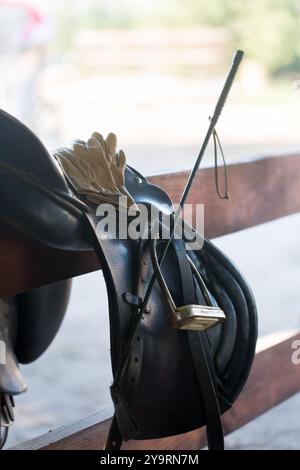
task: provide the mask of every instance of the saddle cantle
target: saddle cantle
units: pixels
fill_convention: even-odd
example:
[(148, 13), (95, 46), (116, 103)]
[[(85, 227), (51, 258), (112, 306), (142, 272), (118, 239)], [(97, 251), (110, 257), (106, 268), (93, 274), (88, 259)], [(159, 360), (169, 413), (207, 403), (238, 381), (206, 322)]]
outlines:
[[(65, 250), (95, 250), (101, 264), (106, 283), (109, 303), (111, 358), (114, 381), (111, 388), (115, 414), (108, 440), (107, 448), (119, 448), (123, 439), (148, 439), (183, 433), (207, 424), (208, 443), (210, 448), (223, 448), (223, 441), (220, 415), (230, 408), (246, 382), (254, 356), (257, 333), (257, 322), (255, 302), (247, 283), (232, 262), (207, 239), (200, 251), (186, 250), (184, 240), (173, 239), (163, 263), (159, 266), (158, 260), (167, 240), (110, 238), (96, 213), (101, 191), (97, 177), (91, 168), (83, 168), (92, 174), (92, 188), (85, 182), (82, 192), (66, 168), (72, 160), (67, 157), (69, 149), (59, 149), (55, 154), (58, 164), (33, 133), (13, 117), (1, 111), (0, 116), (1, 151), (0, 156), (0, 196), (2, 203), (0, 217), (2, 221), (43, 244)], [(148, 182), (143, 176), (123, 162), (125, 181), (113, 178), (106, 201), (114, 201), (116, 194), (125, 189), (128, 197), (138, 206), (143, 204), (165, 214), (173, 214), (172, 202), (164, 191)], [(202, 321), (200, 331), (172, 327), (170, 320), (170, 298), (174, 304), (175, 312), (179, 312), (181, 306), (202, 306), (206, 312), (215, 312), (217, 317), (206, 324)], [(154, 272), (156, 277), (147, 307), (141, 312), (144, 297)], [(99, 135), (93, 135), (99, 141), (106, 156), (105, 144)], [(86, 151), (85, 143), (77, 142), (82, 153)], [(26, 355), (28, 346), (24, 341), (21, 355)], [(12, 357), (19, 350), (12, 346)], [(179, 315), (179, 326), (184, 326)], [(110, 154), (109, 163), (115, 156)]]

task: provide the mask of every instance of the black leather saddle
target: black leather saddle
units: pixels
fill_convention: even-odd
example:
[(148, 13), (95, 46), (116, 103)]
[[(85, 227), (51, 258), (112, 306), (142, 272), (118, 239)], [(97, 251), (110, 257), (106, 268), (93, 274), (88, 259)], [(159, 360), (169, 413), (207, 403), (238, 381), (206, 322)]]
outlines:
[[(97, 206), (84, 195), (75, 191), (55, 160), (31, 131), (13, 117), (0, 111), (0, 180), (1, 220), (35, 240), (52, 247), (65, 250), (95, 250), (102, 266), (109, 302), (111, 354), (112, 369), (114, 378), (111, 390), (115, 413), (107, 443), (109, 449), (119, 448), (123, 440), (157, 438), (183, 433), (207, 424), (208, 443), (210, 448), (224, 448), (220, 415), (230, 408), (247, 380), (254, 356), (257, 336), (257, 322), (255, 302), (246, 281), (232, 262), (207, 239), (201, 250), (187, 250), (184, 240), (173, 239), (163, 263), (159, 263), (160, 255), (167, 241), (161, 238), (111, 239), (96, 214)], [(164, 191), (150, 183), (134, 169), (128, 166), (125, 170), (125, 186), (137, 205), (141, 204), (157, 209), (159, 214), (173, 214), (172, 202)], [(8, 353), (14, 364), (11, 370), (18, 386), (17, 393), (25, 390), (16, 365), (16, 359), (30, 356), (30, 341), (22, 340), (26, 333), (26, 328), (17, 332), (17, 341), (11, 341)], [(52, 315), (58, 315), (59, 308), (46, 293), (45, 311), (40, 322), (42, 338)], [(23, 325), (34, 325), (36, 320), (36, 303), (29, 301)], [(3, 317), (1, 326), (13, 336), (15, 308), (11, 307), (9, 315)], [(143, 301), (154, 272), (156, 277), (147, 306)], [(211, 312), (220, 312), (227, 318), (221, 322), (211, 317)], [(20, 355), (18, 344), (22, 344)], [(22, 312), (17, 310), (19, 319)], [(43, 341), (49, 343), (49, 337)]]

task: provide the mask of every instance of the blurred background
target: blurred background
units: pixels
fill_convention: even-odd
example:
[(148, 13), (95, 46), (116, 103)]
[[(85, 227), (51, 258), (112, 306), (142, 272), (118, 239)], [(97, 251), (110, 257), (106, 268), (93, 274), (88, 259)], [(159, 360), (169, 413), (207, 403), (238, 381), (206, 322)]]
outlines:
[[(174, 170), (191, 168), (199, 149), (234, 50), (241, 47), (246, 55), (218, 126), (218, 131), (228, 161), (241, 160), (253, 155), (267, 155), (299, 151), (300, 101), (300, 0), (185, 0), (44, 0), (0, 1), (0, 107), (22, 120), (40, 137), (49, 150), (68, 143), (71, 138), (87, 139), (94, 130), (104, 133), (115, 132), (130, 164), (146, 175)], [(112, 409), (108, 389), (111, 382), (106, 294), (101, 272), (74, 279), (72, 296), (65, 321), (53, 345), (36, 363), (21, 368), (30, 388), (25, 395), (17, 399), (17, 423), (10, 432), (9, 446), (100, 410), (108, 416)], [(300, 218), (296, 215), (214, 241), (226, 251), (241, 268), (250, 282), (258, 303), (261, 336), (280, 331), (285, 317), (284, 329), (299, 329), (300, 321), (299, 300), (294, 294), (299, 290), (300, 256), (299, 240)], [(227, 438), (228, 448), (300, 448), (299, 394)], [(207, 153), (204, 165), (213, 164), (211, 147)]]

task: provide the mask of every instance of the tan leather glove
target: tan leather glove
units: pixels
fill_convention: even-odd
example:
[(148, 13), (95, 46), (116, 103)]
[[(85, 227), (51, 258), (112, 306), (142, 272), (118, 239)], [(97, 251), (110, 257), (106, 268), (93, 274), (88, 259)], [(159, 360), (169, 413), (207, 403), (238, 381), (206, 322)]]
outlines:
[(105, 150), (106, 157), (111, 161), (110, 169), (114, 180), (117, 187), (119, 191), (127, 197), (127, 203), (128, 207), (135, 205), (135, 203), (132, 197), (126, 188), (125, 183), (125, 176), (126, 158), (125, 154), (123, 150), (121, 150), (117, 153), (116, 149), (117, 145), (117, 138), (115, 134), (109, 133), (105, 141), (103, 137), (99, 132), (93, 132), (92, 137), (96, 139)]
[(78, 140), (74, 141), (71, 149), (67, 148), (61, 148), (55, 151), (54, 155), (60, 164), (63, 171), (74, 188), (79, 194), (83, 194), (92, 202), (96, 204), (105, 203), (111, 203), (117, 208), (124, 203), (124, 195), (118, 189), (116, 185), (110, 169), (111, 159), (106, 157), (105, 151), (98, 140), (94, 138), (90, 138), (86, 144), (82, 141)]

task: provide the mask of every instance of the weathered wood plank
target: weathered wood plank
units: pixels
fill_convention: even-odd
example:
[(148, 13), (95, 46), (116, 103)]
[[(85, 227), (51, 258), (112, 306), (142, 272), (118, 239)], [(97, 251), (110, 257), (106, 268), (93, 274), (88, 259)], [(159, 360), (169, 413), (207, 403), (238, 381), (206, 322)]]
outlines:
[[(248, 162), (229, 165), (228, 171), (229, 177), (230, 199), (226, 201), (221, 200), (217, 197), (214, 185), (214, 169), (210, 168), (199, 171), (189, 199), (190, 203), (201, 203), (205, 205), (205, 237), (211, 238), (230, 233), (300, 211), (300, 154), (277, 157), (269, 157)], [(100, 267), (95, 255), (91, 253), (79, 253), (73, 254), (56, 250), (50, 250), (40, 245), (33, 243), (0, 225), (0, 297), (13, 295), (41, 285), (82, 274), (99, 269)], [(178, 201), (187, 178), (189, 172), (179, 172), (171, 174), (152, 176), (150, 180), (164, 189), (169, 193), (174, 202)]]
[(27, 239), (13, 231), (7, 229), (0, 225), (0, 297), (8, 297), (28, 290), (36, 287), (72, 277), (82, 274), (94, 271), (100, 268), (99, 262), (93, 252), (83, 252), (73, 253), (49, 248), (33, 242)]
[[(233, 408), (223, 416), (223, 425), (225, 434), (232, 432), (280, 403), (300, 390), (300, 365), (294, 365), (291, 360), (293, 351), (292, 346), (293, 342), (300, 339), (300, 332), (257, 353), (249, 379), (243, 391), (237, 400)], [(98, 413), (73, 425), (64, 427), (40, 437), (29, 441), (14, 448), (20, 449), (69, 450), (74, 449), (78, 450), (99, 449), (103, 448), (109, 427), (110, 419), (103, 420), (103, 413)], [(183, 435), (156, 440), (142, 441), (130, 441), (123, 444), (123, 449), (143, 449), (166, 450), (174, 449), (187, 450), (198, 449), (206, 445), (204, 429), (199, 429)]]
[[(228, 165), (229, 193), (229, 200), (221, 200), (216, 194), (214, 179), (214, 168), (209, 168), (199, 171), (194, 182), (193, 187), (187, 202), (192, 204), (203, 203), (205, 207), (205, 238), (212, 238), (255, 226), (300, 211), (300, 154), (293, 154), (273, 157), (268, 157), (257, 159), (242, 163)], [(178, 202), (190, 172), (178, 172), (172, 174), (158, 175), (150, 178), (152, 183), (161, 186), (170, 196), (174, 202)]]

